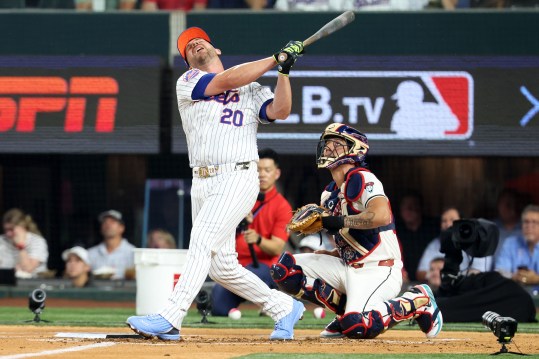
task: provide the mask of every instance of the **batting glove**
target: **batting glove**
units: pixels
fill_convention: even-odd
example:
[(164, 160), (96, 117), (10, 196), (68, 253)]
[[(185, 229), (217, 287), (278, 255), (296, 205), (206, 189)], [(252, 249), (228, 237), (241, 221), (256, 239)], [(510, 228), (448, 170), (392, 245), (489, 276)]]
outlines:
[(303, 43), (300, 41), (289, 41), (279, 52), (273, 55), (275, 60), (279, 66), (278, 69), (279, 73), (283, 74), (288, 76), (291, 68), (294, 64), (298, 57), (303, 55), (304, 51)]

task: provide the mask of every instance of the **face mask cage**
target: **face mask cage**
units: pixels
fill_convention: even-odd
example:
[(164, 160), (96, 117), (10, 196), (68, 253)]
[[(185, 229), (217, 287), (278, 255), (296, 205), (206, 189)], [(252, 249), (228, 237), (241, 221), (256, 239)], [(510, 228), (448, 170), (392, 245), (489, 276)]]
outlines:
[[(342, 137), (338, 136), (331, 136), (333, 137), (322, 138), (319, 142), (317, 148), (317, 159), (316, 161), (318, 168), (333, 168), (344, 163), (354, 163), (357, 156), (352, 155), (350, 158), (353, 143)], [(333, 144), (331, 152), (325, 150), (328, 146), (329, 142)], [(335, 140), (336, 138), (340, 138), (345, 140), (346, 144), (340, 142)], [(345, 150), (341, 150), (343, 147)]]

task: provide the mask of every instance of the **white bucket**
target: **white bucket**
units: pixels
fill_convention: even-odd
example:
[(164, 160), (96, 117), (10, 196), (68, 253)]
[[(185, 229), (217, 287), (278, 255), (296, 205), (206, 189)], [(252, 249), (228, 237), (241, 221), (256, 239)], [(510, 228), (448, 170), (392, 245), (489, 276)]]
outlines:
[(187, 250), (179, 249), (159, 249), (137, 248), (133, 250), (135, 256), (134, 261), (136, 268), (136, 314), (140, 315), (155, 314), (159, 312), (168, 304), (167, 300), (172, 292), (182, 272), (183, 266), (187, 259)]

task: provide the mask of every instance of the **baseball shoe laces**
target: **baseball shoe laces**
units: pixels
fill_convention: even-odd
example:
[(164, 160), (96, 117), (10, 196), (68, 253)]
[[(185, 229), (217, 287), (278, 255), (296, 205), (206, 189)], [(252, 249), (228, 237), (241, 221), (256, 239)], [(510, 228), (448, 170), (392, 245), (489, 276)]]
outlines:
[(294, 339), (294, 326), (299, 320), (303, 318), (303, 313), (305, 310), (304, 304), (294, 299), (293, 304), (292, 311), (287, 315), (275, 323), (274, 331), (271, 334), (269, 340), (290, 340)]
[(140, 316), (132, 316), (127, 319), (126, 323), (133, 331), (146, 338), (157, 338), (163, 340), (179, 340), (180, 338), (179, 330), (175, 328), (164, 318), (161, 315), (155, 314), (154, 315)]

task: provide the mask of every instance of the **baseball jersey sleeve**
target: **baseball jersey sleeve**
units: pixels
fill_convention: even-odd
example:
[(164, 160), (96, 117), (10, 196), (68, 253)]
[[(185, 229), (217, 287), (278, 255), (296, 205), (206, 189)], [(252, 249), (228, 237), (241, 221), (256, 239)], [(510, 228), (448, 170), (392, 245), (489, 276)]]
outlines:
[(274, 96), (270, 89), (266, 86), (263, 86), (256, 82), (252, 82), (251, 85), (251, 89), (253, 96), (253, 104), (256, 111), (259, 115), (259, 122), (265, 124), (272, 123), (275, 119), (268, 118), (266, 111), (267, 106), (273, 101)]
[[(345, 195), (349, 202), (360, 203), (366, 208), (370, 200), (376, 197), (386, 197), (382, 184), (372, 172), (362, 171), (358, 171), (351, 174), (346, 184)], [(363, 210), (363, 207), (358, 209)]]
[(204, 93), (207, 86), (213, 78), (215, 74), (202, 71), (198, 69), (191, 69), (186, 72), (178, 79), (176, 87), (179, 111), (193, 102), (193, 101), (205, 99)]

